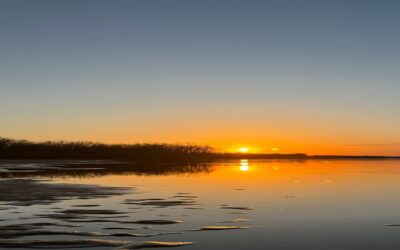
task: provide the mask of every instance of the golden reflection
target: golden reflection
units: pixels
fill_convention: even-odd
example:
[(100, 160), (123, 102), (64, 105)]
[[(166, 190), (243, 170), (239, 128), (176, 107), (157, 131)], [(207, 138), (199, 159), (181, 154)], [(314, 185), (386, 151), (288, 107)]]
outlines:
[(241, 160), (240, 161), (240, 168), (239, 166), (240, 171), (247, 172), (245, 171), (249, 171), (248, 159), (247, 161), (247, 159), (243, 159)]
[[(248, 205), (249, 197), (263, 197), (259, 195), (266, 195), (271, 198), (276, 196), (278, 191), (285, 194), (305, 197), (297, 200), (304, 205), (321, 203), (315, 198), (320, 194), (337, 199), (341, 198), (345, 202), (354, 202), (354, 197), (361, 198), (357, 194), (361, 195), (363, 199), (369, 200), (371, 196), (367, 191), (371, 190), (371, 184), (383, 194), (392, 192), (395, 186), (399, 184), (400, 169), (398, 160), (389, 160), (380, 162), (374, 161), (360, 161), (348, 160), (322, 162), (317, 160), (301, 161), (273, 161), (237, 160), (226, 162), (217, 162), (209, 164), (211, 171), (207, 172), (195, 173), (191, 171), (187, 174), (148, 175), (144, 174), (125, 174), (116, 172), (109, 175), (94, 175), (84, 178), (75, 175), (67, 178), (62, 177), (55, 180), (60, 183), (95, 184), (106, 186), (126, 186), (130, 187), (136, 183), (144, 186), (137, 189), (151, 190), (157, 196), (167, 197), (178, 190), (182, 190), (203, 197), (212, 197), (212, 200), (221, 201), (220, 194), (227, 194), (235, 198), (235, 202)], [(247, 193), (237, 193), (236, 188), (245, 188)], [(264, 199), (254, 199), (260, 206)], [(279, 166), (278, 172), (270, 168), (274, 166)], [(350, 195), (352, 191), (356, 195)], [(376, 164), (380, 164), (379, 169)]]
[(241, 165), (240, 168), (240, 170), (245, 172), (249, 170), (249, 166), (245, 165)]

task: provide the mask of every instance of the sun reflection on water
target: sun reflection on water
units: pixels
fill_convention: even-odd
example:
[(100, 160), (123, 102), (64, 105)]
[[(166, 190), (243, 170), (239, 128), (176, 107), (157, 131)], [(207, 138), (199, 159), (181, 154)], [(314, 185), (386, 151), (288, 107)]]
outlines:
[(240, 171), (247, 172), (245, 171), (249, 171), (248, 159), (247, 161), (247, 159), (243, 159), (241, 160), (240, 161), (240, 168), (239, 166)]

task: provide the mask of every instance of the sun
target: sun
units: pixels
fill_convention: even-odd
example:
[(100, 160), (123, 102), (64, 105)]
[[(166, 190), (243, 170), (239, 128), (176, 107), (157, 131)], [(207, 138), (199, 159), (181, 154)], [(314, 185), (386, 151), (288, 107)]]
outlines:
[(237, 150), (242, 153), (246, 153), (249, 152), (249, 148), (245, 147), (242, 147)]

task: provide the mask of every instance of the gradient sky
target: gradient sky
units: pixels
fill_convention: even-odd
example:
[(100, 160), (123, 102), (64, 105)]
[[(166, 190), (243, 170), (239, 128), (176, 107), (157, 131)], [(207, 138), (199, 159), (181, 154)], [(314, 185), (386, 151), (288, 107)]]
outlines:
[(287, 0), (266, 1), (148, 0), (136, 1), (108, 0), (0, 0), (0, 136), (34, 140), (86, 140), (110, 143), (159, 142), (184, 142), (209, 144), (221, 150), (233, 150), (241, 146), (248, 146), (255, 152), (269, 152), (271, 147), (279, 147), (283, 153), (296, 152), (336, 154), (373, 154), (400, 155), (400, 14), (400, 1), (339, 1), (321, 0), (317, 1)]

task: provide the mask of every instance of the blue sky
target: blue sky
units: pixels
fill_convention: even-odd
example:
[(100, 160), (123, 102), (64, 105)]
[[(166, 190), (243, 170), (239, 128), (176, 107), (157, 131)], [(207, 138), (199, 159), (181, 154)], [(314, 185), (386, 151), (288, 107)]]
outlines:
[[(130, 143), (147, 141), (208, 143), (224, 149), (232, 145), (246, 144), (263, 149), (277, 145), (290, 151), (305, 149), (309, 152), (372, 153), (396, 154), (400, 148), (398, 108), (400, 104), (399, 63), (400, 55), (400, 3), (396, 1), (215, 1), (167, 0), (123, 1), (1, 0), (0, 5), (0, 136), (38, 140), (52, 139), (83, 140)], [(339, 145), (366, 145), (352, 148)]]

